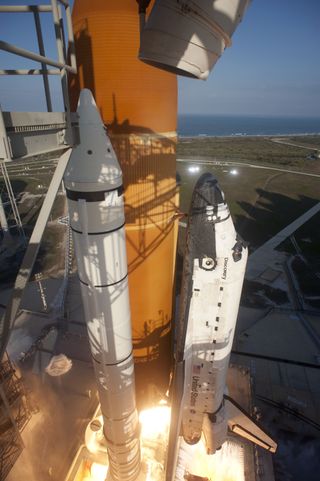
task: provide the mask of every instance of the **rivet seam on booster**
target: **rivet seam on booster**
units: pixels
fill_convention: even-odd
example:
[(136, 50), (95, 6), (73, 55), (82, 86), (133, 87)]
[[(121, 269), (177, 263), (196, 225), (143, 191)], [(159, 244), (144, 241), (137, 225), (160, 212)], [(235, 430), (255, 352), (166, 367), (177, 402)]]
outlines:
[(136, 408), (134, 408), (131, 412), (127, 413), (124, 417), (118, 418), (112, 418), (104, 414), (104, 418), (105, 418), (109, 421), (120, 421), (124, 420), (128, 418), (133, 414), (136, 412)]
[[(118, 284), (125, 280), (128, 276), (128, 272), (123, 278), (118, 281), (115, 282), (110, 284), (100, 285), (93, 285), (94, 288), (104, 288), (113, 286)], [(89, 286), (89, 284), (81, 280), (80, 276), (79, 279), (80, 283), (84, 285)]]
[(117, 231), (121, 229), (125, 226), (125, 222), (118, 227), (107, 231), (93, 232), (85, 232), (75, 229), (71, 226), (71, 230), (76, 233), (80, 234), (91, 235), (103, 235), (112, 233)]
[(124, 188), (122, 184), (121, 186), (111, 189), (109, 189), (101, 191), (87, 191), (85, 192), (66, 189), (66, 194), (68, 199), (75, 201), (82, 200), (84, 200), (88, 202), (100, 202), (105, 200), (105, 194), (110, 192), (117, 191), (119, 197), (123, 194), (124, 190)]
[(93, 360), (98, 364), (103, 364), (105, 366), (115, 366), (125, 362), (126, 361), (133, 355), (133, 350), (131, 350), (130, 354), (125, 358), (115, 363), (104, 363), (100, 361), (99, 361), (95, 358), (93, 354), (92, 355)]
[[(104, 434), (105, 437), (108, 443), (112, 444), (113, 447), (128, 447), (128, 444), (135, 442), (135, 444), (140, 442), (136, 438), (138, 429), (137, 431), (137, 428), (129, 438), (123, 443), (116, 443), (106, 436), (106, 434)], [(118, 463), (116, 464), (126, 466), (128, 465), (128, 461), (124, 461), (123, 463)], [(128, 450), (130, 449), (131, 450), (129, 447)]]

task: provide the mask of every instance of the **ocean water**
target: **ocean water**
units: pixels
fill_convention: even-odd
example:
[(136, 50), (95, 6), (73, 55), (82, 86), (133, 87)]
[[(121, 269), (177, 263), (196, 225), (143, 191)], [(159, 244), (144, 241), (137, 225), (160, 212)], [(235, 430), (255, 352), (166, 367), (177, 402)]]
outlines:
[(234, 136), (257, 135), (278, 135), (301, 134), (320, 134), (320, 118), (269, 117), (241, 116), (213, 115), (202, 115), (182, 114), (178, 116), (178, 134), (183, 137), (194, 136)]

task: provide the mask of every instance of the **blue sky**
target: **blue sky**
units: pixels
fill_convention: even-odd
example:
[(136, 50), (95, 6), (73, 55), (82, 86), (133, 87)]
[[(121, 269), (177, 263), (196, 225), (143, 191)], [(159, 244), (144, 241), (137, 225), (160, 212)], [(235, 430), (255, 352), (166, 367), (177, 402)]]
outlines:
[[(253, 0), (242, 22), (233, 36), (233, 46), (227, 49), (214, 68), (208, 80), (204, 81), (179, 78), (179, 113), (225, 114), (245, 114), (267, 116), (307, 116), (320, 117), (320, 0)], [(4, 77), (0, 76), (0, 102), (4, 110), (45, 110), (45, 105), (42, 81), (41, 77)], [(32, 28), (33, 18), (28, 14), (0, 14), (0, 34), (2, 40), (36, 51), (36, 38)], [(37, 68), (37, 64), (0, 51), (0, 68)], [(47, 56), (57, 58), (54, 42), (53, 28), (49, 28), (49, 14), (41, 14)], [(50, 83), (52, 87), (54, 110), (61, 110), (62, 106), (59, 79), (51, 76)], [(37, 3), (36, 0), (6, 1), (0, 0), (0, 5), (15, 4)]]
[(269, 115), (312, 116), (320, 116), (320, 0), (253, 0), (242, 22), (233, 36), (233, 45), (225, 51), (206, 82), (196, 83), (189, 79), (180, 80), (179, 98), (180, 112)]

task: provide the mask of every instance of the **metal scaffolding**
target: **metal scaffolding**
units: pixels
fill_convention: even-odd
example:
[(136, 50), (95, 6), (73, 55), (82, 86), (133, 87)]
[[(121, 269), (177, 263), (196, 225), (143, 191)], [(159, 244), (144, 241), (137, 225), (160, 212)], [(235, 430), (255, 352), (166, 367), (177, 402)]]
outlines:
[[(6, 42), (0, 39), (0, 50), (40, 63), (37, 69), (0, 69), (0, 75), (42, 75), (47, 111), (42, 113), (2, 112), (0, 105), (0, 172), (4, 180), (4, 197), (10, 204), (15, 225), (24, 233), (18, 207), (7, 169), (6, 163), (12, 163), (16, 159), (49, 151), (66, 149), (74, 144), (68, 89), (68, 73), (77, 73), (71, 15), (71, 8), (68, 0), (51, 0), (50, 4), (24, 5), (0, 5), (0, 14), (13, 13), (17, 14), (26, 13), (33, 16), (38, 48), (38, 52), (33, 52)], [(70, 148), (59, 159), (24, 256), (11, 295), (0, 321), (0, 480), (5, 479), (24, 447), (21, 432), (31, 415), (23, 387), (22, 379), (18, 376), (6, 352), (6, 348), (10, 333), (20, 309), (21, 300), (32, 271), (46, 225), (70, 155)], [(44, 38), (41, 23), (42, 14), (51, 14), (58, 58), (54, 59), (46, 57)], [(52, 98), (50, 90), (49, 75), (60, 75), (64, 112), (52, 112)], [(65, 273), (58, 301), (59, 313), (63, 312), (68, 273), (70, 272), (72, 247), (70, 233), (68, 229), (65, 258)], [(43, 306), (47, 307), (44, 292), (42, 292)], [(34, 143), (31, 137), (35, 137)]]
[(24, 446), (21, 436), (21, 432), (31, 416), (22, 382), (18, 376), (12, 363), (7, 358), (0, 363), (0, 435), (1, 439), (0, 448), (0, 479), (4, 480), (20, 454)]
[[(71, 117), (68, 90), (68, 81), (67, 77), (68, 73), (76, 73), (76, 61), (71, 16), (71, 9), (68, 0), (51, 0), (51, 4), (43, 5), (4, 5), (0, 6), (0, 13), (28, 13), (33, 15), (39, 53), (33, 52), (0, 40), (0, 49), (19, 56), (33, 60), (41, 64), (41, 69), (20, 69), (12, 70), (4, 69), (0, 70), (0, 75), (42, 75), (47, 108), (48, 112), (52, 112), (52, 103), (49, 83), (48, 78), (49, 75), (60, 75), (65, 117), (65, 127), (64, 144), (69, 145), (73, 144), (72, 137)], [(24, 233), (22, 224), (9, 176), (4, 162), (12, 161), (12, 150), (9, 137), (8, 137), (2, 112), (0, 107), (0, 168), (5, 184), (15, 224), (24, 238)], [(52, 13), (52, 18), (55, 36), (58, 60), (56, 60), (46, 57), (43, 35), (41, 26), (40, 13)], [(64, 26), (62, 6), (65, 10), (67, 28)], [(48, 69), (47, 66), (52, 66), (57, 69)], [(67, 53), (71, 62), (67, 63)], [(65, 31), (67, 36), (67, 45), (65, 39)]]
[(12, 187), (7, 169), (4, 161), (8, 161), (12, 160), (11, 156), (11, 152), (10, 145), (7, 135), (1, 108), (0, 105), (0, 139), (2, 146), (2, 150), (0, 147), (0, 170), (3, 177), (8, 197), (15, 223), (18, 229), (21, 236), (25, 239), (24, 232), (20, 216), (16, 201)]
[[(19, 56), (33, 60), (41, 64), (41, 69), (16, 69), (12, 70), (4, 69), (0, 70), (0, 75), (42, 75), (48, 112), (52, 112), (52, 104), (48, 79), (48, 75), (60, 75), (63, 99), (67, 123), (68, 127), (71, 127), (70, 120), (70, 108), (68, 91), (67, 72), (73, 73), (77, 73), (75, 52), (71, 16), (71, 9), (68, 0), (51, 0), (51, 5), (14, 5), (0, 6), (0, 13), (28, 13), (33, 14), (39, 53), (33, 52), (0, 40), (0, 49)], [(40, 18), (40, 13), (52, 13), (58, 57), (58, 60), (51, 59), (46, 57)], [(67, 27), (66, 32), (68, 41), (66, 46), (64, 31), (65, 31), (61, 6), (65, 9)], [(70, 64), (67, 63), (67, 52), (70, 59)], [(55, 69), (48, 69), (47, 66), (56, 67)]]

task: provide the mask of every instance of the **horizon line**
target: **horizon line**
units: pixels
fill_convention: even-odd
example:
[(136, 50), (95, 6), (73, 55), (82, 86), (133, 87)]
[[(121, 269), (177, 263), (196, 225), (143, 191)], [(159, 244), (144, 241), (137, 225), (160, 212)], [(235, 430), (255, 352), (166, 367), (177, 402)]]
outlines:
[(266, 114), (232, 113), (212, 113), (190, 112), (178, 112), (178, 116), (184, 116), (182, 115), (189, 116), (214, 116), (237, 117), (243, 117), (266, 118), (280, 118), (305, 119), (309, 119), (320, 120), (320, 115), (317, 116), (312, 114), (308, 115), (302, 114), (304, 115), (294, 114)]

